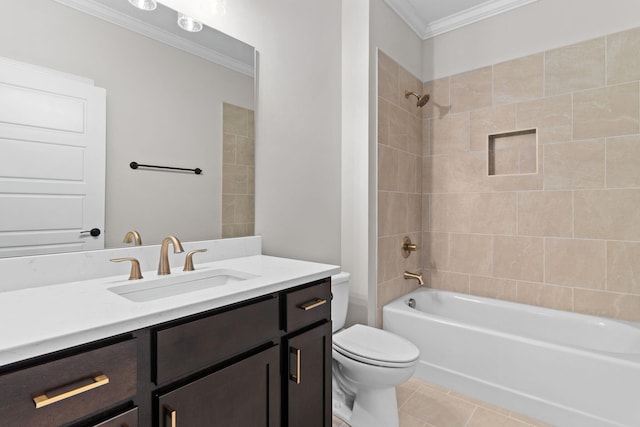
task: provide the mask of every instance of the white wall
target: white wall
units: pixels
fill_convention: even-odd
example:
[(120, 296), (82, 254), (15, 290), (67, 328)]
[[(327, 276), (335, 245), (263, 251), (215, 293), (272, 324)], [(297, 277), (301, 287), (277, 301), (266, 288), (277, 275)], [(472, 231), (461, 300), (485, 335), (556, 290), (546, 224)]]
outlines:
[(415, 76), (419, 78), (422, 74), (422, 55), (421, 51), (422, 41), (410, 27), (382, 0), (370, 0), (371, 6), (371, 45), (372, 49), (380, 49)]
[(422, 80), (427, 81), (471, 70), (485, 66), (563, 46), (631, 28), (640, 25), (640, 0), (540, 0), (528, 5), (424, 41), (422, 51)]
[(341, 263), (343, 270), (351, 273), (350, 292), (350, 304), (347, 323), (367, 323), (367, 306), (370, 256), (369, 239), (370, 228), (376, 226), (369, 221), (369, 98), (369, 0), (349, 0), (342, 2), (342, 181), (342, 258)]
[(235, 0), (227, 2), (227, 14), (220, 18), (211, 15), (211, 0), (196, 2), (185, 0), (161, 0), (167, 6), (183, 11), (228, 34), (256, 47), (260, 55), (258, 76), (256, 132), (256, 233), (263, 236), (263, 247), (266, 254), (339, 264), (341, 259), (341, 186), (340, 182), (341, 96), (341, 2), (308, 0)]
[[(90, 16), (50, 0), (22, 0), (18, 2), (4, 2), (0, 8), (0, 56), (92, 79), (107, 91), (107, 156), (105, 241), (107, 247), (121, 246), (125, 232), (135, 228), (142, 234), (143, 244), (157, 244), (167, 234), (177, 234), (183, 241), (211, 239), (220, 237), (222, 158), (222, 103), (227, 102), (247, 108), (253, 108), (253, 79), (195, 56)], [(203, 169), (203, 175), (130, 170), (130, 161)]]

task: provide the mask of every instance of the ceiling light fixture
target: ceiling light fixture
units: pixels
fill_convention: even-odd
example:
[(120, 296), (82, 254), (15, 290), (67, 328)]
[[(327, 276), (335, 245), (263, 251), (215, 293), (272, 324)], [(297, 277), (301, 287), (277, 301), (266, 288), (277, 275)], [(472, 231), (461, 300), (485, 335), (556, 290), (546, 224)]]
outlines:
[(181, 13), (178, 13), (178, 19), (177, 24), (183, 29), (190, 32), (197, 32), (201, 31), (203, 27), (202, 23), (192, 18)]
[(212, 12), (214, 16), (224, 16), (226, 13), (226, 0), (214, 0), (212, 6)]
[(155, 10), (157, 8), (157, 4), (155, 0), (128, 0), (130, 4), (142, 10), (149, 11)]

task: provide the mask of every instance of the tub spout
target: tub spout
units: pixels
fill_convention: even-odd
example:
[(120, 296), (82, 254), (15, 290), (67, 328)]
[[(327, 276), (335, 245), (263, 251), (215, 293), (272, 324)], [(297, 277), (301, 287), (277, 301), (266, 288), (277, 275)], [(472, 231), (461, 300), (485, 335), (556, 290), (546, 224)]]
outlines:
[(410, 279), (414, 279), (418, 280), (419, 285), (425, 285), (424, 279), (423, 278), (422, 273), (418, 274), (413, 273), (406, 271), (404, 273), (404, 279), (406, 280)]

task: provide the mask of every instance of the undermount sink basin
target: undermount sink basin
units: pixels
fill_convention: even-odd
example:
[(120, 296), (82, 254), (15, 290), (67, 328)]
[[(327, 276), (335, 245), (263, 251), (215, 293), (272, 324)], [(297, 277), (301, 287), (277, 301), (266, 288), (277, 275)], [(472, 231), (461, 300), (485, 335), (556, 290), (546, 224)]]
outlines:
[(108, 288), (108, 290), (120, 296), (135, 302), (145, 302), (205, 289), (229, 284), (244, 281), (258, 276), (249, 273), (228, 269), (205, 269), (175, 274), (149, 279), (143, 279), (138, 281), (134, 281), (129, 284)]

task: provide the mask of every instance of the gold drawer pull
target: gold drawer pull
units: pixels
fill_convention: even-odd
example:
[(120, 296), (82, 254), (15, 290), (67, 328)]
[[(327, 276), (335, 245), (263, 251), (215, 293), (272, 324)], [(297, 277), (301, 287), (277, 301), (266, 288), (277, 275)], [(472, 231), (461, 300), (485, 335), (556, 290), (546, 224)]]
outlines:
[(170, 406), (165, 404), (164, 406), (165, 416), (169, 415), (171, 423), (169, 427), (177, 427), (177, 411), (175, 410)]
[(66, 399), (96, 388), (100, 387), (109, 383), (109, 379), (106, 375), (102, 374), (92, 378), (93, 383), (91, 383), (57, 395), (56, 396), (48, 397), (46, 393), (33, 398), (36, 408), (40, 408)]
[(320, 298), (316, 298), (312, 300), (302, 304), (297, 307), (306, 311), (310, 310), (325, 304), (327, 300)]
[(300, 384), (301, 380), (301, 350), (293, 347), (291, 347), (290, 350), (290, 358), (292, 354), (296, 359), (296, 371), (294, 375), (290, 373), (289, 378), (290, 380), (295, 382), (296, 384)]

